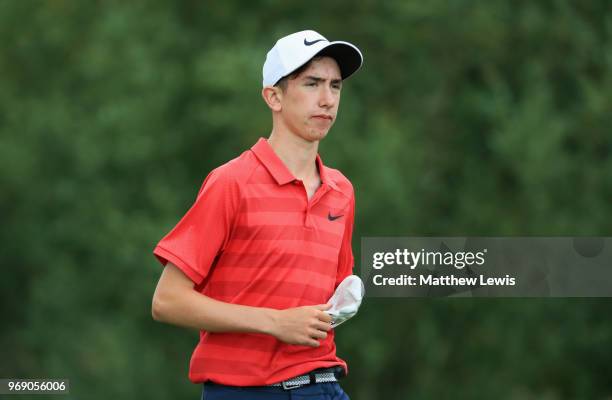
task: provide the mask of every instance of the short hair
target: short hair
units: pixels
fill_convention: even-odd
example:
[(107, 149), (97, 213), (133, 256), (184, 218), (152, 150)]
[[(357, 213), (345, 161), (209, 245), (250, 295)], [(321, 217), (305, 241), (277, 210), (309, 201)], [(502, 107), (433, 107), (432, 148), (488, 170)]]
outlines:
[(312, 61), (317, 60), (322, 58), (324, 56), (318, 55), (309, 60), (309, 61), (288, 75), (280, 79), (274, 86), (280, 88), (284, 92), (286, 92), (288, 87), (288, 81), (296, 79), (302, 72), (308, 68)]

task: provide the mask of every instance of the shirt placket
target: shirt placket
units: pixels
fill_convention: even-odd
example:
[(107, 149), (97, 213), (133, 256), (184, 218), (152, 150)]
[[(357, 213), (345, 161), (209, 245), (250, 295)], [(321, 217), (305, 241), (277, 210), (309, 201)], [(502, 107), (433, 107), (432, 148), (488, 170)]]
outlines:
[(307, 191), (303, 181), (299, 180), (295, 180), (294, 183), (295, 185), (300, 186), (303, 201), (305, 205), (303, 215), (303, 223), (304, 227), (310, 229), (314, 228), (314, 222), (312, 216), (312, 210), (321, 199), (331, 188), (323, 182), (309, 201), (308, 198)]

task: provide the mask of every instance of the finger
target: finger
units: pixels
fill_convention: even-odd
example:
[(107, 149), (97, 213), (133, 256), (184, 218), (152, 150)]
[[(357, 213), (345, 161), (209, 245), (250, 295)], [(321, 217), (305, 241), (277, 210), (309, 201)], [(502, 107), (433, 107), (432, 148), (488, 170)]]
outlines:
[(333, 320), (332, 316), (327, 313), (322, 311), (323, 312), (318, 313), (317, 318), (321, 321), (325, 322), (326, 323), (331, 323)]
[(323, 322), (319, 322), (314, 325), (315, 330), (316, 329), (322, 331), (326, 331), (326, 332), (332, 329), (332, 325), (331, 323)]
[(320, 345), (319, 341), (311, 338), (310, 338), (306, 340), (305, 340), (303, 344), (303, 345), (311, 347), (319, 347)]
[(327, 333), (324, 331), (316, 330), (312, 330), (314, 331), (311, 331), (310, 337), (315, 339), (319, 339), (319, 340), (327, 338)]
[(328, 310), (330, 307), (331, 309), (331, 304), (321, 304), (313, 306), (316, 309), (323, 311)]

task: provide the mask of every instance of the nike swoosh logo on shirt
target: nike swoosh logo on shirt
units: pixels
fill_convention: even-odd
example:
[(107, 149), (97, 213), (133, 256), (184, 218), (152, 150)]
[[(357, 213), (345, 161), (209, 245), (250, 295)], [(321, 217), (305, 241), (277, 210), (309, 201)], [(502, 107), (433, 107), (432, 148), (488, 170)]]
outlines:
[(335, 216), (332, 215), (330, 211), (328, 214), (328, 219), (331, 221), (333, 221), (343, 216), (343, 214), (342, 214)]

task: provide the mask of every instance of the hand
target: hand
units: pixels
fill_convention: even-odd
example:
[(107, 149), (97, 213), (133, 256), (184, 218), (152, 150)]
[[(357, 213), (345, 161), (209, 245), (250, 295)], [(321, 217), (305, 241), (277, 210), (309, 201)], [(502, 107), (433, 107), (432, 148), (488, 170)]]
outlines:
[(320, 345), (319, 340), (327, 338), (327, 333), (331, 328), (332, 317), (324, 311), (332, 306), (329, 304), (320, 304), (320, 305), (297, 307), (284, 310), (278, 310), (275, 317), (271, 334), (279, 340), (291, 344), (317, 347)]

